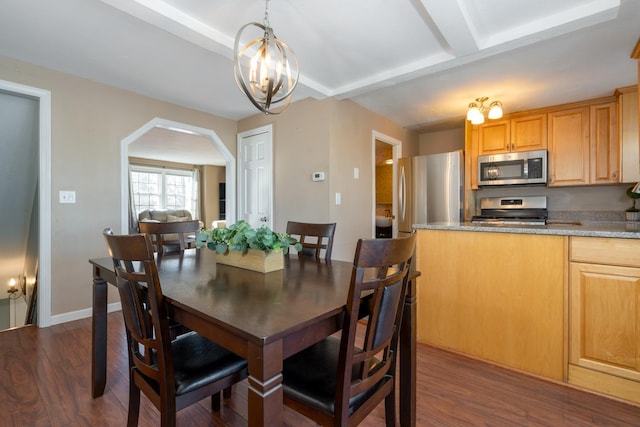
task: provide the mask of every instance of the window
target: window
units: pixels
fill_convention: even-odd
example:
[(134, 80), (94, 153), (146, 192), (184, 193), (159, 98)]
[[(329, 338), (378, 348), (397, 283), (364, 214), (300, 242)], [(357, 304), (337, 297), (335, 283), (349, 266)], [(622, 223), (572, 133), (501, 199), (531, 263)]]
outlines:
[(133, 204), (136, 216), (143, 210), (164, 209), (182, 209), (189, 210), (194, 218), (199, 217), (198, 178), (197, 170), (190, 171), (139, 166), (131, 166), (131, 174), (130, 178)]

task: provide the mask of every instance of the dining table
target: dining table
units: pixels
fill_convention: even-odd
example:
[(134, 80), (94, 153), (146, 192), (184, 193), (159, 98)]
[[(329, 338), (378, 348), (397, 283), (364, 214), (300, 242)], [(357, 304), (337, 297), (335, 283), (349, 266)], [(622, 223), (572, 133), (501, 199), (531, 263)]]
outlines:
[[(335, 260), (323, 261), (285, 256), (283, 269), (268, 273), (263, 273), (217, 263), (215, 251), (195, 248), (155, 255), (162, 290), (169, 315), (175, 321), (234, 352), (248, 361), (248, 426), (275, 426), (283, 424), (283, 397), (282, 376), (283, 362), (286, 358), (340, 330), (350, 285), (353, 263)], [(107, 377), (107, 285), (116, 283), (113, 261), (109, 257), (89, 259), (93, 272), (92, 340), (92, 394), (94, 398), (104, 395)], [(416, 308), (415, 281), (411, 279), (404, 305), (399, 347), (399, 417), (401, 426), (416, 426), (416, 385), (415, 381), (416, 359)]]

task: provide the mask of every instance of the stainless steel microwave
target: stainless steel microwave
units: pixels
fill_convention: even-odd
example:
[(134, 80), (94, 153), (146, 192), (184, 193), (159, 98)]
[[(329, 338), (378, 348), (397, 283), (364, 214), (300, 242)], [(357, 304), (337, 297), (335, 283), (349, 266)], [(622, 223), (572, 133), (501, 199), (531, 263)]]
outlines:
[(478, 156), (478, 185), (483, 186), (502, 185), (543, 184), (547, 184), (547, 150), (535, 150), (537, 151), (518, 152), (490, 155)]

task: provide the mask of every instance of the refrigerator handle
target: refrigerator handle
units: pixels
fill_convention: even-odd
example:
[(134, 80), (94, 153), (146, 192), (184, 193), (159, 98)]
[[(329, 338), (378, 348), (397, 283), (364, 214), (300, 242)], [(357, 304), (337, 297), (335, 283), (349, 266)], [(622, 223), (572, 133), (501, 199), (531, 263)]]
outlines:
[(405, 221), (406, 215), (406, 190), (407, 192), (406, 183), (405, 169), (402, 165), (400, 174), (399, 193), (398, 197), (399, 199), (400, 221)]

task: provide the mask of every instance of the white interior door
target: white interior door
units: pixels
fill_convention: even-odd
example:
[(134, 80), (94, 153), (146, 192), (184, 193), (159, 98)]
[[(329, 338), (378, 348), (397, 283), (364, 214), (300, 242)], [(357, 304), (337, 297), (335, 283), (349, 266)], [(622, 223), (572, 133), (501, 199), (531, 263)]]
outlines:
[(273, 176), (272, 169), (273, 165), (272, 144), (272, 125), (259, 128), (238, 134), (238, 184), (238, 220), (242, 219), (249, 223), (254, 228), (263, 225), (273, 228)]

